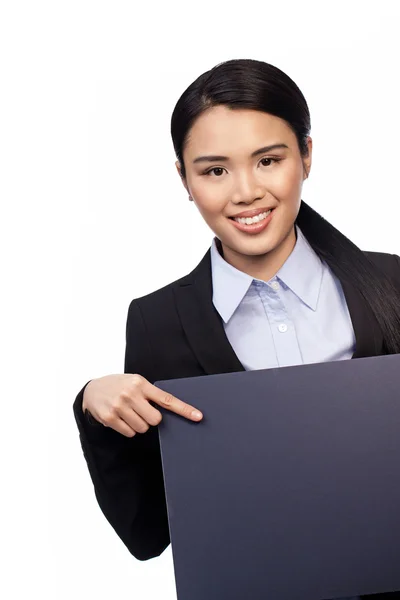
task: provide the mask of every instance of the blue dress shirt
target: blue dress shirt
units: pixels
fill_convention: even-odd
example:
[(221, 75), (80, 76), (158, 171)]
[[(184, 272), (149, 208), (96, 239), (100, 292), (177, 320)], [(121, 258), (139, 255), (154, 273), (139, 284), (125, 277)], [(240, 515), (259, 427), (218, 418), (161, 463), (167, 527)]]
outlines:
[[(232, 266), (220, 255), (214, 237), (211, 248), (211, 262), (214, 306), (222, 318), (226, 334), (236, 354), (246, 370), (252, 370), (319, 362), (350, 359), (355, 351), (355, 335), (347, 305), (340, 282), (327, 265), (315, 253), (297, 225), (296, 227), (297, 239), (294, 249), (276, 275), (268, 281), (256, 279)], [(360, 600), (355, 597), (341, 600)]]
[(276, 275), (268, 281), (256, 279), (232, 266), (220, 255), (214, 238), (211, 247), (211, 262), (214, 306), (222, 318), (227, 337), (244, 368), (250, 370), (350, 359), (355, 351), (355, 337), (353, 327), (340, 281), (313, 250), (297, 225), (297, 239), (294, 249)]

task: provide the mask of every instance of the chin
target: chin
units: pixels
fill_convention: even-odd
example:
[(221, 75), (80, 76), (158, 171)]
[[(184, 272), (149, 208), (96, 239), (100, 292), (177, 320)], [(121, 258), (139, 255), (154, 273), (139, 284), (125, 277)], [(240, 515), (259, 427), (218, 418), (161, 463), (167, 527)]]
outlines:
[(251, 256), (263, 256), (273, 251), (276, 247), (274, 244), (267, 244), (263, 243), (265, 244), (259, 244), (256, 248), (256, 246), (251, 247), (253, 248), (245, 248), (238, 250), (239, 253), (244, 255)]
[(279, 242), (275, 242), (275, 240), (266, 240), (258, 239), (260, 240), (250, 239), (242, 243), (232, 242), (228, 240), (226, 242), (222, 239), (222, 244), (230, 249), (234, 252), (241, 255), (250, 256), (261, 256), (269, 253), (275, 249), (279, 244)]

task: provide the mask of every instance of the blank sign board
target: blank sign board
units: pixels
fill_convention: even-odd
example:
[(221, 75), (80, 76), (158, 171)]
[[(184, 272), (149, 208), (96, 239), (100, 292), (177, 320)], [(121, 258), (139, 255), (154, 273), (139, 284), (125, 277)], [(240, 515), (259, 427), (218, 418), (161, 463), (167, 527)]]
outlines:
[(200, 409), (205, 416), (201, 422), (192, 422), (164, 409), (159, 431), (178, 600), (320, 600), (400, 590), (400, 354), (343, 361), (160, 381), (155, 385)]

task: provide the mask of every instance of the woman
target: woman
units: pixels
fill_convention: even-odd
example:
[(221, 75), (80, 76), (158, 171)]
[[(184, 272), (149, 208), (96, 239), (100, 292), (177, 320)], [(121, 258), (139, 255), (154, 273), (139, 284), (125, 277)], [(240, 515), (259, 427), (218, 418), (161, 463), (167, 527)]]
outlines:
[(134, 557), (143, 561), (159, 555), (170, 543), (157, 428), (162, 416), (157, 406), (163, 406), (190, 419), (199, 420), (194, 408), (154, 387), (153, 381), (289, 365), (400, 353), (400, 257), (388, 254), (362, 251), (300, 199), (304, 180), (310, 175), (312, 152), (309, 110), (298, 86), (278, 68), (256, 60), (233, 60), (221, 64), (200, 76), (181, 96), (172, 115), (171, 132), (177, 159), (176, 166), (187, 193), (215, 235), (210, 249), (192, 273), (152, 293), (131, 301), (127, 317), (125, 373), (97, 378), (85, 385), (75, 400), (74, 410), (82, 445), (101, 510)]

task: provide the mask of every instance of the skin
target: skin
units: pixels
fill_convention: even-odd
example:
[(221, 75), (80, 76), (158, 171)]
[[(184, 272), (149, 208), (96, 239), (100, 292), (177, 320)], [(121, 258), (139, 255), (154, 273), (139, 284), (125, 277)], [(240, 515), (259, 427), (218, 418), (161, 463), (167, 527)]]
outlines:
[[(233, 266), (255, 278), (267, 281), (273, 277), (291, 254), (296, 242), (294, 223), (300, 208), (303, 182), (309, 176), (312, 154), (312, 138), (307, 138), (308, 156), (302, 158), (295, 134), (284, 120), (264, 112), (245, 109), (231, 109), (221, 104), (210, 109), (198, 117), (191, 129), (182, 155), (186, 169), (186, 179), (182, 177), (179, 161), (175, 164), (183, 184), (206, 223), (221, 242), (224, 259)], [(237, 229), (228, 217), (258, 207), (274, 207), (272, 220), (265, 230), (256, 235), (250, 235)], [(225, 155), (229, 160), (194, 163), (194, 158), (206, 155)], [(251, 158), (252, 152), (265, 146), (278, 143), (286, 144), (287, 148), (274, 149)]]

